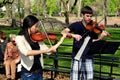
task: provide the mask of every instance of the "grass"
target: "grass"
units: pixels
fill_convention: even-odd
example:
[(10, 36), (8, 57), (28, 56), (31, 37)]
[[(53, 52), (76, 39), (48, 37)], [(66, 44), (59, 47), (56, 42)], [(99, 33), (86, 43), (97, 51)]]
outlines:
[[(106, 29), (113, 37), (112, 38), (106, 37), (105, 40), (111, 40), (120, 41), (120, 28), (106, 28)], [(12, 28), (6, 27), (8, 28), (4, 27), (6, 28), (0, 27), (0, 30), (4, 31), (5, 32), (6, 32), (8, 38), (9, 34), (18, 34), (18, 33), (20, 29), (18, 28)], [(73, 47), (68, 47), (66, 48), (62, 46), (61, 46), (57, 49), (59, 49), (59, 51), (71, 52), (71, 48)], [(70, 39), (66, 38), (62, 44), (68, 44), (72, 45), (72, 43), (73, 39)], [(120, 56), (120, 53), (119, 55), (120, 51), (117, 51), (116, 54), (118, 56)], [(59, 40), (61, 36), (59, 36), (58, 35), (57, 40)], [(55, 31), (53, 32), (60, 33), (60, 31), (59, 31)], [(46, 41), (44, 42), (48, 44), (48, 41)], [(54, 43), (54, 42), (55, 41), (51, 42)]]
[[(106, 29), (113, 37), (112, 38), (106, 37), (105, 40), (111, 40), (120, 41), (120, 28), (106, 28)], [(9, 34), (18, 34), (19, 30), (19, 28), (12, 28), (6, 27), (8, 28), (4, 27), (6, 28), (3, 27), (0, 27), (0, 30), (4, 31), (5, 32), (6, 32), (8, 38)], [(69, 47), (61, 46), (57, 49), (61, 52), (61, 51), (66, 52), (71, 52), (72, 50), (72, 46)], [(66, 38), (62, 44), (67, 44), (72, 45), (72, 43), (73, 39), (70, 39)], [(120, 56), (119, 52), (120, 54), (120, 50), (118, 50), (117, 52), (116, 50), (115, 56)], [(57, 40), (59, 40), (61, 36), (59, 36), (58, 35)], [(45, 43), (49, 44), (48, 41), (45, 40)], [(53, 32), (60, 33), (60, 31), (59, 31), (55, 31)], [(55, 41), (51, 42), (54, 43), (54, 42)]]
[(105, 29), (112, 35), (112, 38), (107, 37), (106, 40), (119, 40), (120, 42), (120, 28), (109, 28)]

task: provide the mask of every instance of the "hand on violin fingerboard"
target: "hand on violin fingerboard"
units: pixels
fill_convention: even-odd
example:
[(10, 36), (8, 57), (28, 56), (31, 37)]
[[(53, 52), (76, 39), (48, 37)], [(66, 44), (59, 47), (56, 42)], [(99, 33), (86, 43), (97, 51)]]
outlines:
[(105, 37), (110, 36), (108, 37), (112, 38), (112, 35), (105, 30), (103, 30), (99, 38), (97, 39), (93, 39), (93, 42), (101, 40), (103, 40)]
[(103, 39), (107, 36), (110, 36), (108, 37), (112, 38), (112, 34), (111, 36), (110, 33), (109, 33), (105, 30), (103, 30), (100, 37), (101, 41)]

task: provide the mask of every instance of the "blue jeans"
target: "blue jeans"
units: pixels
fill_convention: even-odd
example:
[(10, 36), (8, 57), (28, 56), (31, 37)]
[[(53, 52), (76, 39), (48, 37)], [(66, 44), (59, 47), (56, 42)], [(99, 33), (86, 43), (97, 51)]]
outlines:
[(21, 80), (42, 80), (42, 74), (40, 73), (23, 73), (25, 74), (21, 74)]

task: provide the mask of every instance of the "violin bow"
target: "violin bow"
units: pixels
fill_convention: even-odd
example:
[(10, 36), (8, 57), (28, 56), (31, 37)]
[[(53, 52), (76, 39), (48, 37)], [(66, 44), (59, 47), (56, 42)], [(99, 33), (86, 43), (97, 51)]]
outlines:
[[(44, 26), (42, 22), (40, 21), (39, 21), (42, 28), (43, 29), (48, 41), (49, 41), (50, 45), (51, 47), (52, 45), (52, 44), (48, 36)], [(62, 43), (66, 37), (67, 36), (62, 36), (59, 41), (58, 43), (57, 41), (57, 45), (56, 43), (54, 47), (57, 49)], [(40, 27), (40, 26), (39, 25), (39, 27)]]
[(52, 44), (49, 38), (44, 26), (42, 22), (41, 21), (40, 19), (39, 24), (40, 22), (39, 28), (41, 24), (41, 26), (44, 32), (46, 37), (47, 37), (48, 43), (49, 41), (50, 46), (52, 46)]

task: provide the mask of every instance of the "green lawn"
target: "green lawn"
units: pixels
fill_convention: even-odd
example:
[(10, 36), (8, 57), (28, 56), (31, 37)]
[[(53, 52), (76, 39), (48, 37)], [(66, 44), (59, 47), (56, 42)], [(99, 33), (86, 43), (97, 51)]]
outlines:
[[(105, 40), (111, 40), (120, 41), (120, 28), (106, 28), (106, 29), (112, 36), (112, 38), (108, 37), (105, 38)], [(0, 28), (0, 30), (4, 31), (5, 33), (6, 31), (7, 37), (8, 37), (10, 33), (14, 34), (18, 34), (19, 30), (19, 28), (10, 28), (6, 27), (8, 28)], [(71, 52), (72, 50), (71, 51), (72, 47), (67, 47), (61, 46), (57, 49), (60, 51), (67, 52)], [(74, 39), (70, 39), (66, 38), (62, 44), (68, 44), (72, 45), (72, 40)], [(118, 51), (114, 54), (117, 56), (120, 56), (120, 53), (119, 55), (120, 51)], [(61, 36), (59, 36), (58, 35), (57, 40), (59, 40)], [(47, 40), (45, 40), (45, 43), (49, 44)], [(55, 31), (56, 33), (60, 33), (60, 31)], [(54, 41), (51, 42), (54, 43)]]

